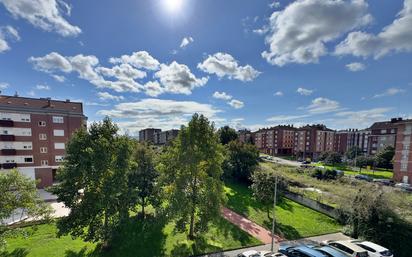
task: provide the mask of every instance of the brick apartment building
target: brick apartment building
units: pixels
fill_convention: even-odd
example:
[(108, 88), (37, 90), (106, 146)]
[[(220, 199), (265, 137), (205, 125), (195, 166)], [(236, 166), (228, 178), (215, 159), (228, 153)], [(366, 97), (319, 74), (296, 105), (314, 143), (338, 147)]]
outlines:
[(254, 133), (254, 140), (255, 144), (259, 151), (271, 155), (292, 155), (293, 153), (295, 132), (297, 129), (292, 126), (278, 126), (270, 128), (262, 129)]
[(50, 98), (42, 98), (38, 99), (14, 96), (10, 96), (0, 95), (0, 155), (1, 173), (16, 167), (23, 174), (33, 179), (39, 180), (38, 188), (42, 188), (52, 185), (56, 171), (65, 156), (65, 148), (66, 144), (73, 132), (82, 127), (86, 127), (87, 118), (84, 116), (82, 103), (66, 101), (51, 100)]
[(168, 144), (178, 136), (179, 130), (175, 129), (170, 130), (157, 132), (154, 135), (154, 144), (159, 145), (166, 145)]
[(368, 152), (368, 148), (369, 136), (371, 133), (371, 131), (367, 129), (363, 130), (348, 129), (348, 130), (337, 131), (335, 135), (334, 150), (336, 152), (338, 152), (342, 154), (346, 153), (347, 150), (354, 146), (358, 146), (362, 151), (362, 152), (366, 154)]
[(392, 123), (396, 124), (397, 129), (396, 140), (395, 152), (394, 163), (394, 180), (397, 182), (401, 182), (405, 183), (412, 184), (412, 124), (412, 120), (407, 120), (397, 119), (396, 121), (392, 120)]
[(369, 136), (368, 145), (368, 149), (367, 153), (370, 155), (374, 155), (378, 152), (383, 149), (387, 146), (395, 146), (396, 140), (398, 122), (402, 120), (401, 118), (394, 118), (389, 121), (376, 122), (368, 129), (372, 132)]
[(254, 141), (253, 133), (249, 130), (245, 129), (238, 131), (238, 137), (240, 142), (245, 143), (253, 143)]
[(293, 151), (294, 155), (301, 159), (306, 159), (308, 158), (313, 159), (317, 159), (320, 154), (325, 151), (334, 151), (335, 135), (335, 131), (332, 130), (321, 124), (317, 124), (315, 125), (307, 125), (300, 128), (295, 132), (294, 145)]
[(161, 129), (151, 128), (145, 128), (147, 129), (140, 130), (139, 133), (139, 141), (143, 142), (147, 142), (154, 143), (155, 141), (155, 134), (161, 132)]

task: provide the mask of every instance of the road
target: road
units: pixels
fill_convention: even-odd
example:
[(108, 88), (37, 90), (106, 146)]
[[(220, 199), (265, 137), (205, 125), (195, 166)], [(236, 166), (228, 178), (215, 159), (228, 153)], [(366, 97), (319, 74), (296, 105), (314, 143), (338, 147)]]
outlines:
[(288, 160), (277, 157), (271, 156), (271, 160), (267, 159), (264, 159), (265, 161), (279, 164), (291, 166), (300, 167), (301, 163), (300, 162)]

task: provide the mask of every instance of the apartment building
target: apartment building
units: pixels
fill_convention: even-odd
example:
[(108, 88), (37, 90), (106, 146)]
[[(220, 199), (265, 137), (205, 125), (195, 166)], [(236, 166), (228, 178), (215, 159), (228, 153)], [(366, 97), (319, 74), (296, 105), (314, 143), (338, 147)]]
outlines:
[(316, 160), (321, 153), (325, 151), (334, 151), (335, 131), (328, 129), (325, 125), (319, 124), (314, 125), (307, 125), (300, 128), (295, 132), (294, 147), (294, 155), (301, 159), (305, 159), (309, 158), (315, 160)]
[(271, 155), (292, 155), (293, 153), (295, 132), (297, 130), (293, 126), (283, 125), (262, 129), (254, 133), (254, 141), (256, 146), (260, 152), (265, 153)]
[(158, 137), (158, 133), (161, 132), (161, 129), (151, 128), (145, 128), (147, 129), (140, 130), (139, 133), (139, 141), (142, 142), (146, 142), (155, 143), (153, 142), (160, 140), (156, 137)]
[(170, 130), (157, 132), (155, 132), (154, 137), (154, 144), (159, 145), (166, 145), (168, 144), (178, 136), (179, 130), (175, 129)]
[(412, 120), (407, 120), (397, 119), (395, 123), (397, 125), (396, 144), (395, 148), (394, 167), (394, 180), (397, 182), (401, 182), (405, 183), (412, 184), (412, 124)]
[(253, 134), (250, 130), (244, 129), (243, 130), (239, 130), (238, 133), (238, 137), (240, 142), (245, 143), (253, 143), (254, 141)]
[(362, 150), (363, 154), (368, 152), (368, 148), (369, 136), (371, 133), (371, 131), (366, 129), (365, 130), (349, 129), (347, 130), (343, 130), (336, 132), (335, 136), (335, 140), (334, 145), (335, 143), (334, 151), (344, 154), (349, 149), (354, 146), (358, 147)]
[(253, 133), (254, 142), (256, 147), (261, 153), (270, 154), (269, 150), (270, 149), (268, 148), (272, 146), (268, 143), (269, 129), (259, 129), (259, 130)]
[(370, 155), (374, 155), (381, 150), (388, 146), (392, 146), (395, 147), (397, 131), (398, 122), (403, 120), (400, 118), (393, 118), (389, 121), (375, 122), (369, 129), (371, 132), (368, 139), (368, 148), (367, 153)]
[(38, 99), (14, 96), (10, 96), (0, 95), (0, 156), (1, 172), (5, 172), (10, 169), (17, 168), (20, 172), (33, 179), (39, 180), (38, 188), (42, 188), (52, 185), (55, 178), (56, 170), (64, 159), (66, 143), (74, 132), (82, 127), (86, 127), (87, 118), (84, 116), (82, 103), (77, 102), (53, 100), (49, 98), (42, 98)]

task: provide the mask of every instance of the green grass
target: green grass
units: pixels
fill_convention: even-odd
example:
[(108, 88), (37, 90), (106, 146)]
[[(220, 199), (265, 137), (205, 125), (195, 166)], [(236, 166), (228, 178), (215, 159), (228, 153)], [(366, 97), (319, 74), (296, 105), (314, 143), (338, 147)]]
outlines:
[(336, 166), (321, 164), (323, 163), (315, 163), (317, 164), (313, 164), (313, 166), (323, 166), (328, 169), (333, 169), (340, 170), (344, 171), (345, 175), (355, 175), (362, 174), (370, 176), (371, 178), (378, 179), (392, 179), (393, 177), (393, 172), (391, 171), (380, 169), (372, 170), (362, 169), (361, 172), (354, 170), (350, 167), (342, 165), (334, 165)]
[(188, 240), (186, 233), (178, 233), (174, 232), (174, 222), (168, 222), (166, 223), (159, 218), (149, 217), (144, 222), (133, 219), (127, 224), (120, 228), (113, 241), (112, 248), (103, 252), (97, 244), (83, 242), (81, 239), (72, 239), (68, 236), (56, 238), (56, 228), (55, 224), (50, 224), (40, 225), (34, 230), (32, 226), (24, 229), (31, 234), (28, 238), (19, 237), (15, 238), (7, 238), (8, 246), (5, 253), (0, 253), (0, 256), (15, 257), (43, 257), (47, 256), (60, 257), (117, 257), (137, 256), (141, 257), (166, 256), (185, 256), (224, 250), (261, 244), (261, 242), (250, 236), (222, 218), (215, 222), (209, 226), (209, 231), (197, 237), (194, 241)]
[[(325, 215), (287, 199), (285, 198), (276, 206), (276, 228), (277, 232), (287, 239), (291, 240), (311, 236), (329, 233), (332, 233), (340, 231), (342, 227), (337, 221)], [(251, 190), (247, 186), (234, 183), (228, 183), (225, 189), (228, 199), (227, 207), (242, 215), (246, 216), (255, 222), (269, 229), (271, 228), (271, 219), (268, 215), (268, 207), (256, 201), (252, 196)]]

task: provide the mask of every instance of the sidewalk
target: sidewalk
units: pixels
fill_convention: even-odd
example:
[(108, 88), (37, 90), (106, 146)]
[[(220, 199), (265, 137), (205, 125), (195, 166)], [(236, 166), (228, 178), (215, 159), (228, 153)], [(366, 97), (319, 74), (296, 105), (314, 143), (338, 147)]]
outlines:
[[(222, 215), (225, 219), (239, 227), (241, 229), (249, 234), (254, 237), (258, 239), (262, 242), (266, 244), (270, 244), (272, 239), (270, 231), (240, 215), (225, 207), (223, 207), (222, 210)], [(278, 242), (284, 239), (276, 235), (275, 236), (275, 242)]]

